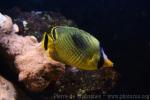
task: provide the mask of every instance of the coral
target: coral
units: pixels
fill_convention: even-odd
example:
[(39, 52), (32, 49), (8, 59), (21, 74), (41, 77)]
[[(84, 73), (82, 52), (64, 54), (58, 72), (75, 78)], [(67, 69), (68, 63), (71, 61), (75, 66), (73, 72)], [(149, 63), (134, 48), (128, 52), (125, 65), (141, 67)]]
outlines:
[[(24, 37), (16, 34), (14, 33), (18, 31), (18, 28), (16, 24), (13, 25), (12, 21), (10, 17), (1, 15), (1, 16), (5, 17), (0, 24), (0, 39), (1, 37), (0, 44), (1, 48), (5, 48), (5, 53), (7, 53), (9, 59), (11, 59), (7, 61), (13, 61), (15, 64), (15, 69), (18, 73), (19, 79), (19, 81), (23, 82), (28, 89), (32, 91), (37, 92), (41, 91), (47, 87), (52, 80), (57, 80), (57, 78), (59, 78), (64, 71), (64, 65), (60, 63), (49, 59), (42, 47), (40, 42), (39, 44), (34, 36), (26, 36)], [(59, 73), (56, 75), (53, 70), (57, 70)]]
[(12, 83), (8, 81), (4, 78), (1, 76), (0, 77), (0, 100), (16, 100), (16, 91)]
[(31, 100), (31, 98), (26, 95), (25, 92), (20, 89), (19, 88), (19, 87), (14, 84), (10, 81), (9, 81), (4, 77), (1, 75), (0, 76), (0, 100)]

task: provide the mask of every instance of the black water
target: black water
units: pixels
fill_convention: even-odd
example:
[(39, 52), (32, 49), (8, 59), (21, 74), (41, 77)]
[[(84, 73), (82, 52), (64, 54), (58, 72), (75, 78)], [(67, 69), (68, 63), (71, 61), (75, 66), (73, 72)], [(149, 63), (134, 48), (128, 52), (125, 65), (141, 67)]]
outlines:
[(91, 33), (101, 40), (105, 50), (109, 57), (114, 61), (116, 70), (120, 73), (120, 79), (118, 83), (115, 88), (110, 93), (143, 94), (150, 94), (150, 5), (150, 0), (27, 0), (0, 0), (0, 7), (1, 11), (6, 11), (4, 10), (10, 9), (16, 6), (26, 11), (37, 10), (49, 10), (61, 13), (69, 19), (73, 20), (77, 23), (78, 27), (87, 31)]

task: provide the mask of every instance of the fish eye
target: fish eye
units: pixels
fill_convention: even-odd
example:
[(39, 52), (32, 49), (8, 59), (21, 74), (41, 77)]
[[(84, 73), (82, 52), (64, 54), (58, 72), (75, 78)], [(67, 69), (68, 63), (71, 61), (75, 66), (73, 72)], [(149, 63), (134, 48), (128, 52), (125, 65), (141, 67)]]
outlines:
[(48, 42), (48, 36), (46, 32), (45, 36), (44, 47), (46, 51), (48, 48), (47, 46)]

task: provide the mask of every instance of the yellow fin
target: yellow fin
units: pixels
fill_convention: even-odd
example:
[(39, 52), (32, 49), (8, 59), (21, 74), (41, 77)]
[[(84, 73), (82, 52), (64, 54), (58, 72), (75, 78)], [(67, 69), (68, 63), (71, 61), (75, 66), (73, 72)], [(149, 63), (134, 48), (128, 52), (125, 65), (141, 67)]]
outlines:
[(113, 67), (113, 62), (111, 60), (107, 59), (104, 60), (104, 65), (103, 66), (108, 68), (109, 66), (110, 68)]

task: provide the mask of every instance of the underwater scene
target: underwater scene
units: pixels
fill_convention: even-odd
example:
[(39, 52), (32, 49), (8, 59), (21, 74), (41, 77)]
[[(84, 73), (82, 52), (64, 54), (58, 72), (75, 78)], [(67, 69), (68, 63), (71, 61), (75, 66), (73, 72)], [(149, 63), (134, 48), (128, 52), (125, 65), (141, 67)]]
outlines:
[(85, 100), (150, 100), (150, 21), (150, 1), (146, 0), (1, 0), (0, 7), (0, 100)]

